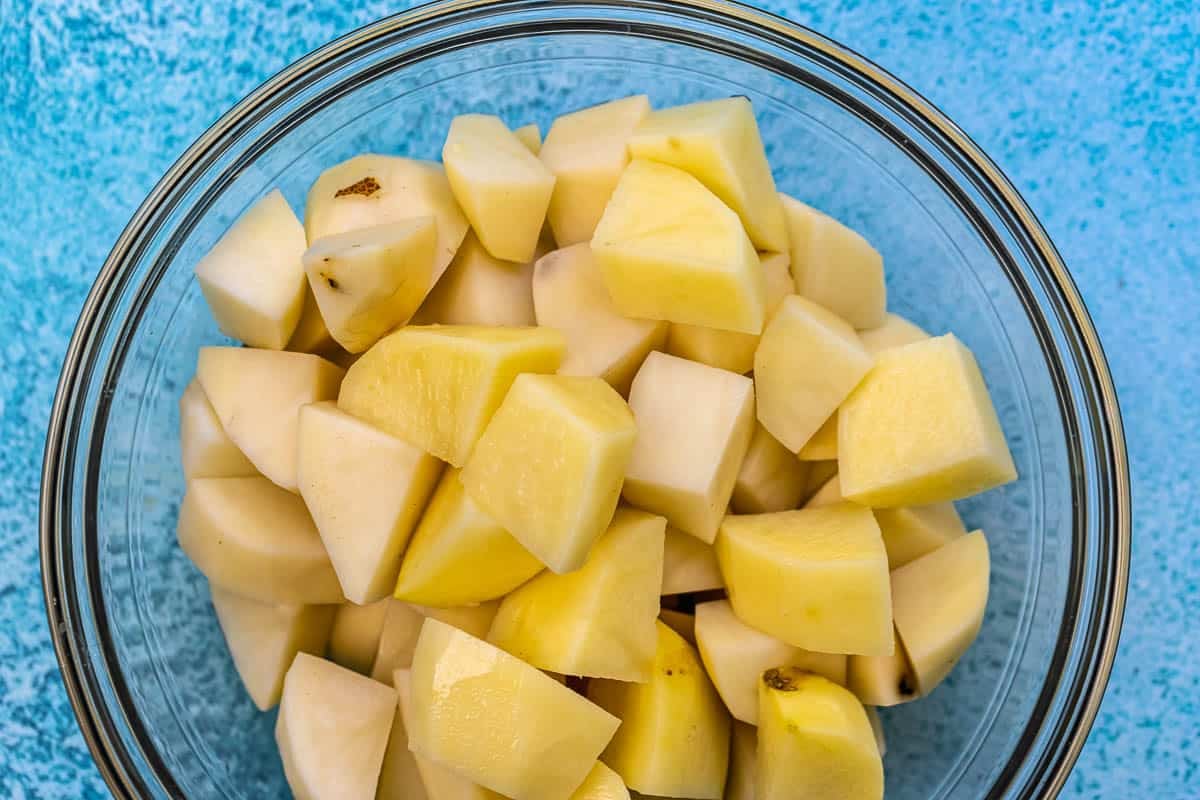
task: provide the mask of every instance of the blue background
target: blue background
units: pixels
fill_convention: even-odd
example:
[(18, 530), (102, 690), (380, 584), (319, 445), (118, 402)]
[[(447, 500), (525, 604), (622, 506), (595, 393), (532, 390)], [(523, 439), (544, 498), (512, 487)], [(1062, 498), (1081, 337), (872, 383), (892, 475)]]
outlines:
[[(1152, 3), (1108, 1), (923, 3), (919, 1), (806, 3), (772, 0), (761, 5), (833, 37), (882, 64), (938, 104), (994, 157), (1039, 214), (1075, 275), (1105, 344), (1123, 405), (1132, 467), (1136, 529), (1126, 625), (1117, 664), (1099, 719), (1065, 793), (1066, 797), (1200, 797), (1200, 635), (1200, 542), (1195, 482), (1200, 461), (1200, 235), (1200, 7), (1190, 0)], [(335, 36), (405, 6), (399, 3), (262, 3), (249, 0), (210, 0), (196, 4), (130, 0), (0, 0), (0, 777), (0, 797), (73, 798), (105, 795), (61, 687), (44, 620), (37, 560), (37, 493), (44, 434), (58, 370), (77, 312), (106, 253), (140, 200), (183, 149), (238, 98), (287, 63)]]

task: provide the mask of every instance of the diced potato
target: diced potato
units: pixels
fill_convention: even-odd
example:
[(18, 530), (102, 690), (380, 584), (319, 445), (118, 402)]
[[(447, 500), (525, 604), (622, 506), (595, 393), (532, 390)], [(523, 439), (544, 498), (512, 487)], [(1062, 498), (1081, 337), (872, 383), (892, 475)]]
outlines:
[(881, 758), (886, 756), (887, 749), (883, 725), (880, 717), (875, 707), (871, 706), (863, 706), (866, 713), (874, 735), (878, 751)]
[(235, 347), (203, 347), (200, 351), (196, 376), (229, 438), (266, 478), (292, 492), (297, 492), (297, 434), (299, 410), (303, 405), (336, 398), (344, 371), (316, 355)]
[[(399, 698), (381, 769), (375, 800), (444, 800), (427, 791), (421, 772), (422, 765), (418, 765), (418, 757), (409, 750), (407, 730), (404, 723), (405, 710), (411, 705), (409, 670), (397, 670), (393, 680), (393, 686)], [(445, 769), (430, 765), (435, 769)]]
[(438, 236), (431, 285), (435, 285), (448, 266), (469, 228), (467, 220), (457, 204), (442, 164), (405, 158), (365, 153), (325, 170), (309, 190), (305, 212), (305, 227), (309, 244), (329, 235), (420, 217), (434, 216)]
[(836, 505), (846, 502), (842, 495), (839, 478), (835, 473), (804, 503), (803, 509), (814, 509)]
[(602, 757), (602, 761), (618, 773), (629, 788), (648, 795), (715, 800), (722, 796), (729, 756), (730, 719), (691, 645), (660, 621), (653, 670), (649, 682), (637, 683), (593, 679), (588, 685), (588, 697), (622, 721)]
[(300, 653), (287, 671), (275, 733), (287, 781), (295, 797), (316, 800), (331, 798), (374, 798), (398, 699), (392, 689), (318, 657)]
[(190, 480), (178, 516), (178, 540), (182, 549), (214, 586), (260, 602), (279, 604), (327, 604), (343, 602), (342, 590), (319, 535), (302, 500), (261, 477), (203, 478)]
[(473, 233), (468, 233), (452, 263), (413, 319), (414, 324), (480, 325), (518, 327), (535, 325), (532, 291), (533, 262), (517, 263), (496, 258), (487, 252)]
[(798, 459), (760, 424), (755, 423), (750, 444), (736, 479), (732, 496), (732, 508), (739, 513), (764, 513), (794, 509), (804, 496), (810, 469), (808, 464)]
[(622, 174), (590, 243), (613, 303), (624, 315), (757, 334), (761, 333), (766, 312), (765, 280), (759, 259), (736, 214), (692, 176), (671, 166), (643, 160), (633, 160)]
[(751, 379), (722, 370), (655, 352), (649, 354), (634, 380), (630, 392), (630, 405), (638, 426), (638, 434), (625, 479), (623, 496), (629, 503), (666, 517), (670, 525), (711, 544), (733, 491), (733, 487), (753, 431), (754, 388)]
[(882, 257), (861, 235), (832, 218), (786, 195), (781, 195), (786, 218), (796, 292), (836, 314), (857, 329), (869, 329), (884, 325), (886, 318), (886, 291)]
[(755, 246), (761, 250), (782, 251), (788, 248), (788, 236), (780, 197), (777, 193), (750, 101), (742, 95), (653, 111), (643, 120), (629, 139), (629, 152), (634, 159), (644, 158), (672, 165), (691, 173), (738, 214)]
[(918, 698), (915, 677), (901, 643), (895, 637), (893, 654), (885, 656), (849, 656), (848, 661), (846, 685), (865, 705), (889, 707), (909, 702)]
[(335, 663), (364, 675), (370, 675), (378, 649), (390, 601), (386, 599), (366, 605), (359, 605), (348, 602), (336, 607), (329, 637), (327, 657)]
[(682, 637), (690, 644), (695, 646), (696, 642), (695, 631), (695, 617), (691, 614), (664, 608), (659, 611), (659, 619)]
[(739, 721), (734, 721), (732, 730), (729, 772), (723, 800), (756, 800), (757, 744), (758, 731), (756, 727)]
[(533, 277), (533, 301), (538, 324), (560, 330), (567, 340), (567, 354), (558, 374), (602, 377), (623, 395), (627, 395), (633, 377), (650, 351), (662, 348), (669, 325), (661, 321), (630, 319), (622, 315), (613, 303), (588, 244), (583, 242), (547, 254), (535, 263)]
[(426, 618), (420, 610), (406, 603), (394, 599), (386, 600), (387, 608), (376, 652), (373, 660), (370, 674), (373, 679), (382, 683), (389, 684), (396, 669), (410, 668), (420, 632)]
[(449, 608), (438, 608), (414, 605), (413, 608), (426, 616), (459, 629), (477, 638), (485, 638), (493, 623), (499, 608), (499, 601), (491, 601), (473, 606), (465, 606)]
[(632, 131), (651, 110), (648, 100), (643, 94), (609, 102), (558, 117), (549, 130), (539, 152), (540, 159), (557, 178), (547, 215), (555, 240), (562, 248), (590, 240), (622, 173), (629, 161), (627, 141)]
[(760, 682), (760, 721), (758, 729), (756, 796), (759, 800), (806, 800), (811, 797), (826, 800), (882, 800), (884, 791), (882, 762), (869, 719), (861, 704), (849, 691), (822, 677), (791, 669), (768, 671)]
[(404, 556), (395, 590), (395, 597), (411, 602), (438, 607), (464, 606), (502, 597), (527, 581), (543, 569), (542, 563), (525, 549), (507, 530), (479, 508), (464, 490), (458, 470), (451, 468), (445, 472), (426, 509)]
[(973, 355), (951, 334), (880, 352), (873, 370), (841, 407), (839, 414), (839, 476), (845, 498), (874, 507), (922, 505), (962, 498), (1016, 480), (1016, 470), (995, 410)]
[(758, 688), (763, 672), (774, 667), (793, 666), (806, 671), (822, 675), (839, 684), (846, 683), (846, 656), (806, 651), (787, 644), (747, 625), (736, 617), (729, 602), (722, 599), (696, 605), (695, 622), (696, 641), (707, 672), (722, 699), (734, 718), (752, 725), (758, 724)]
[(665, 538), (661, 595), (670, 595), (719, 589), (723, 588), (724, 584), (712, 546), (688, 534), (667, 526)]
[(630, 793), (619, 775), (601, 762), (597, 761), (583, 783), (572, 796), (571, 800), (630, 800)]
[(837, 453), (838, 418), (836, 410), (833, 415), (829, 417), (797, 453), (797, 457), (803, 461), (821, 461), (836, 460)]
[[(758, 346), (761, 336), (752, 334), (681, 324), (672, 324), (668, 335), (667, 353), (741, 374), (746, 373), (753, 369), (754, 354)], [(788, 256), (784, 253), (760, 254), (764, 274), (766, 305), (765, 321), (769, 321), (785, 297), (793, 292), (792, 281), (788, 268)]]
[(254, 476), (258, 473), (253, 465), (230, 439), (197, 380), (192, 380), (179, 400), (181, 461), (185, 478)]
[(534, 666), (559, 673), (640, 682), (649, 679), (656, 647), (656, 622), (663, 571), (664, 518), (621, 507), (607, 530), (596, 542), (583, 566), (570, 574), (542, 573), (504, 598), (488, 636), (490, 642)]
[(388, 596), (395, 586), (405, 546), (443, 469), (441, 462), (408, 443), (367, 424), (326, 402), (303, 407), (300, 412), (298, 456), (298, 481), (301, 494), (320, 533), (348, 600), (364, 605)]
[(754, 361), (758, 419), (769, 432), (793, 453), (799, 452), (872, 367), (872, 361), (850, 326), (827, 310), (799, 296), (791, 295), (785, 299), (763, 333)]
[(363, 420), (405, 440), (455, 466), (461, 467), (519, 372), (552, 373), (560, 364), (566, 346), (560, 334), (552, 330), (525, 328), (491, 328), (472, 326), (434, 326), (430, 327), (407, 327), (388, 335), (351, 367), (338, 397), (339, 407)]
[(463, 114), (452, 120), (442, 152), (446, 173), (455, 197), (482, 244), (492, 256), (510, 261), (531, 262), (555, 184), (555, 176), (509, 129), (497, 116), (480, 114)]
[(889, 569), (894, 570), (935, 550), (957, 537), (966, 534), (966, 527), (951, 503), (940, 503), (932, 505), (890, 509), (880, 509), (874, 512), (889, 556)]
[(917, 689), (923, 696), (933, 690), (949, 673), (974, 640), (982, 624), (988, 596), (990, 567), (988, 546), (982, 530), (955, 539), (938, 549), (892, 572), (892, 589), (896, 631), (912, 666)]
[(266, 711), (279, 702), (285, 674), (297, 653), (302, 652), (319, 655), (326, 649), (335, 607), (326, 605), (275, 605), (244, 598), (214, 586), (211, 593), (212, 603), (240, 678), (254, 703), (261, 710)]
[(303, 255), (304, 269), (322, 319), (332, 338), (349, 353), (362, 353), (389, 331), (408, 322), (430, 290), (437, 240), (435, 218), (426, 216), (331, 235), (315, 241)]
[(637, 431), (632, 413), (615, 390), (599, 378), (519, 374), (478, 442), (460, 477), (472, 499), (554, 572), (567, 572), (581, 567), (591, 547), (613, 517)]
[(207, 302), (222, 332), (253, 347), (280, 350), (286, 346), (300, 318), (306, 288), (300, 258), (305, 248), (304, 229), (281, 193), (276, 188), (257, 202), (226, 232), (214, 247), (195, 267), (195, 275)]
[(540, 151), (542, 143), (542, 137), (537, 123), (530, 123), (514, 130), (513, 134), (526, 148), (530, 152), (536, 156)]
[(724, 518), (715, 547), (733, 609), (742, 621), (789, 644), (824, 653), (887, 655), (893, 651), (891, 597), (889, 587), (887, 557), (879, 529), (870, 510), (847, 503), (823, 508)]
[(864, 347), (872, 356), (876, 356), (884, 350), (909, 344), (929, 338), (929, 334), (913, 323), (894, 313), (888, 313), (884, 322), (881, 326), (858, 332), (860, 340)]
[(429, 618), (422, 629), (412, 667), (412, 713), (408, 728), (412, 752), (448, 767), (468, 779), (515, 800), (567, 800), (583, 782), (620, 723), (618, 719), (535, 668), (489, 644), (441, 622)]

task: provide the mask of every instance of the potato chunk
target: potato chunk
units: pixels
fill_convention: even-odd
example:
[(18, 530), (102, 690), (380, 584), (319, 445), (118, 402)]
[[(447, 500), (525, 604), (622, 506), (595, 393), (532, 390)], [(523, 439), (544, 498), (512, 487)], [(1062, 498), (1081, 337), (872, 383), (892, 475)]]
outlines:
[(258, 474), (254, 466), (230, 439), (198, 381), (192, 380), (179, 400), (181, 461), (186, 478), (252, 476)]
[(880, 326), (859, 332), (860, 340), (866, 350), (874, 357), (884, 350), (908, 344), (930, 338), (929, 334), (913, 323), (897, 314), (888, 313), (884, 322)]
[(452, 263), (412, 320), (412, 324), (482, 325), (515, 327), (535, 325), (535, 318), (532, 294), (533, 262), (519, 263), (498, 259), (488, 253), (473, 233), (469, 233), (458, 250)]
[(666, 527), (661, 595), (670, 595), (720, 589), (724, 586), (713, 547), (695, 537), (672, 528)]
[(364, 675), (370, 675), (378, 647), (390, 601), (385, 599), (366, 605), (359, 605), (349, 602), (336, 606), (329, 638), (327, 656), (333, 662)]
[(939, 503), (933, 505), (891, 509), (877, 509), (875, 513), (889, 557), (889, 568), (893, 571), (967, 533), (964, 523), (951, 503)]
[(745, 514), (773, 512), (794, 509), (804, 496), (810, 467), (785, 447), (760, 424), (756, 423), (749, 447), (736, 479), (732, 496), (732, 506), (735, 511)]
[(894, 639), (894, 653), (887, 656), (849, 656), (846, 685), (865, 705), (888, 707), (909, 702), (919, 697), (915, 677), (907, 656), (899, 639)]

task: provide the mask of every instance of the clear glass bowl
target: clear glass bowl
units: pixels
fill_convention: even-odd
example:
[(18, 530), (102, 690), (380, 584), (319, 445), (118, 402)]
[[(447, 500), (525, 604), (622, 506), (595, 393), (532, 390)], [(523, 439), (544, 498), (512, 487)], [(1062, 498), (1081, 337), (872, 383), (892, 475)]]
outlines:
[(192, 277), (192, 266), (242, 210), (275, 185), (300, 209), (307, 186), (323, 168), (363, 150), (436, 158), (450, 118), (466, 110), (498, 113), (511, 124), (548, 123), (559, 113), (625, 94), (647, 92), (657, 106), (735, 94), (752, 98), (780, 188), (835, 214), (864, 233), (886, 256), (890, 305), (933, 332), (953, 330), (975, 351), (992, 391), (1022, 478), (1016, 483), (961, 504), (967, 523), (987, 530), (993, 555), (991, 598), (979, 641), (943, 686), (921, 702), (886, 711), (888, 798), (1048, 797), (1060, 789), (1095, 716), (1115, 651), (1126, 589), (1130, 528), (1127, 467), (1115, 394), (1095, 332), (1069, 276), (1041, 226), (995, 166), (941, 113), (877, 66), (810, 31), (744, 7), (707, 1), (453, 2), (418, 8), (339, 39), (280, 73), (236, 106), (184, 154), (147, 198), (117, 242), (84, 308), (66, 359), (47, 440), (41, 519), (45, 591), (57, 653), (82, 730), (108, 783), (117, 797), (263, 798), (287, 793), (272, 739), (273, 714), (258, 714), (240, 687), (208, 601), (205, 583), (176, 545), (173, 525), (183, 488), (177, 443), (177, 398), (191, 376), (198, 346), (222, 341)]

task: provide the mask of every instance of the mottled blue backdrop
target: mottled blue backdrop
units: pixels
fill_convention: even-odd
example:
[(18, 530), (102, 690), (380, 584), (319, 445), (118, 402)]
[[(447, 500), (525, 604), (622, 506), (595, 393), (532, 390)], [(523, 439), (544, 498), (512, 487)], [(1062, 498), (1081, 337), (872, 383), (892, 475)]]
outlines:
[[(1120, 656), (1100, 717), (1065, 794), (1069, 797), (1183, 798), (1200, 796), (1200, 635), (1200, 542), (1195, 482), (1200, 464), (1200, 235), (1200, 7), (1192, 0), (1153, 3), (1091, 0), (937, 3), (914, 0), (805, 3), (771, 0), (762, 5), (846, 43), (893, 71), (943, 108), (1005, 168), (1043, 220), (1076, 276), (1106, 346), (1123, 404), (1132, 463), (1136, 520), (1133, 574)], [(105, 795), (62, 690), (45, 625), (37, 567), (36, 504), (44, 433), (57, 373), (78, 309), (103, 258), (134, 208), (174, 158), (224, 110), (271, 73), (334, 36), (405, 6), (401, 3), (109, 0), (0, 0), (0, 443), (0, 797), (77, 798)]]

